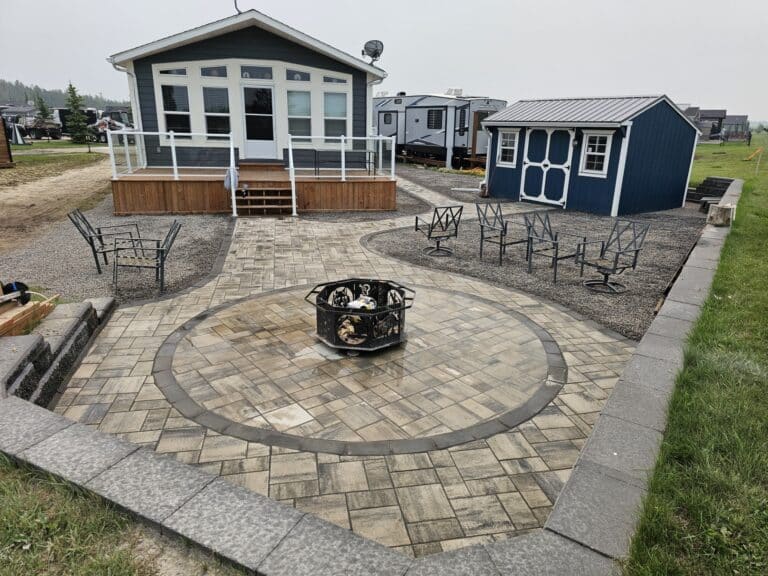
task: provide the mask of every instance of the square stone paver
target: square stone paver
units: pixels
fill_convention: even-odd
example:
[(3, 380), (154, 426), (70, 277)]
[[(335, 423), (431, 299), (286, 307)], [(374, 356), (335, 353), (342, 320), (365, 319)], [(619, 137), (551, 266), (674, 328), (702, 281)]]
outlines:
[(442, 487), (440, 484), (425, 485), (397, 488), (396, 493), (404, 516), (407, 522), (416, 522), (453, 517), (454, 513)]
[(276, 429), (280, 431), (284, 431), (295, 427), (305, 423), (313, 419), (312, 415), (297, 404), (294, 404), (263, 414), (267, 421)]
[(488, 445), (499, 460), (507, 460), (533, 457), (537, 456), (536, 451), (521, 433), (504, 433), (492, 437), (487, 440)]
[(315, 481), (319, 478), (315, 454), (301, 453), (289, 454), (273, 455), (270, 470), (272, 483), (282, 483), (308, 481)]
[(310, 513), (331, 523), (344, 528), (350, 529), (349, 514), (344, 494), (329, 494), (325, 495), (302, 498), (297, 498), (295, 501), (296, 508), (305, 512)]
[(164, 430), (161, 434), (160, 439), (156, 447), (156, 451), (160, 453), (177, 452), (196, 451), (202, 448), (205, 437), (205, 429), (201, 427), (197, 428), (187, 428)]
[(379, 508), (368, 508), (349, 511), (353, 531), (372, 540), (388, 546), (396, 546), (407, 545), (411, 543), (404, 523), (402, 514), (398, 505)]
[(359, 461), (320, 464), (318, 472), (321, 494), (351, 492), (364, 491), (368, 490), (368, 484), (363, 463)]
[(490, 449), (486, 448), (481, 449), (456, 451), (452, 453), (452, 456), (457, 468), (465, 480), (477, 479), (505, 475), (504, 470)]
[(455, 499), (451, 501), (457, 517), (466, 535), (472, 536), (510, 531), (514, 529), (513, 525), (496, 496), (481, 496)]
[(247, 441), (228, 436), (209, 436), (205, 438), (200, 455), (199, 462), (201, 463), (224, 460), (230, 460), (246, 458), (248, 446)]

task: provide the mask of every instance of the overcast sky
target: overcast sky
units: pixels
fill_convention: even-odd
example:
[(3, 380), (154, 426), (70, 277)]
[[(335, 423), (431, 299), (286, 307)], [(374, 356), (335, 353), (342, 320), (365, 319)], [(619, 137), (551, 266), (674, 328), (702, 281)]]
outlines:
[[(730, 114), (749, 114), (753, 120), (768, 120), (768, 76), (763, 59), (768, 48), (768, 0), (600, 0), (391, 0), (384, 2), (353, 0), (239, 0), (241, 10), (253, 8), (356, 56), (367, 39), (382, 39), (386, 48), (379, 64), (390, 74), (380, 90), (441, 93), (450, 87), (462, 88), (465, 94), (485, 95), (512, 101), (523, 98), (667, 93), (674, 101), (712, 108), (727, 108)], [(2, 33), (0, 37), (0, 78), (62, 89), (70, 79), (82, 92), (127, 99), (127, 80), (104, 61), (108, 55), (234, 14), (232, 0), (2, 0)]]

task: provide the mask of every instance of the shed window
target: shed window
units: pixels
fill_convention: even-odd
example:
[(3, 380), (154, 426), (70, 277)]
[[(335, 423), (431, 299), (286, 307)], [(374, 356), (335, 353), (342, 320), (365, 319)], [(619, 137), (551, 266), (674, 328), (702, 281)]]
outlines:
[[(228, 89), (223, 87), (203, 87), (203, 91), (204, 109), (206, 125), (206, 132), (209, 134), (230, 134), (230, 129), (229, 105), (228, 96)], [(217, 138), (215, 135), (208, 138)]]
[(389, 125), (392, 124), (392, 114), (390, 113), (385, 113), (383, 117), (383, 122), (385, 125)]
[(607, 175), (611, 144), (612, 136), (607, 133), (593, 133), (585, 132), (584, 134), (580, 173), (582, 175), (600, 177), (606, 177)]
[(499, 142), (497, 154), (497, 165), (512, 167), (516, 167), (516, 154), (518, 138), (518, 131), (503, 130), (499, 132)]
[(443, 128), (443, 113), (442, 109), (430, 109), (427, 113), (427, 129), (439, 130)]
[(187, 133), (191, 132), (191, 127), (189, 103), (188, 90), (186, 86), (168, 85), (162, 85), (161, 88), (163, 107), (165, 115), (166, 130), (181, 133)]
[[(288, 119), (289, 133), (293, 136), (311, 136), (311, 93), (307, 91), (287, 91), (288, 107)], [(308, 141), (309, 138), (300, 140)]]
[(325, 136), (338, 137), (346, 134), (347, 128), (347, 97), (346, 93), (336, 93), (326, 92), (324, 95), (324, 126)]
[(257, 66), (241, 66), (241, 78), (248, 79), (273, 79), (272, 69), (271, 67)]
[(223, 65), (222, 66), (202, 67), (201, 70), (201, 77), (214, 77), (227, 78), (227, 67)]
[(296, 81), (309, 82), (311, 79), (310, 73), (302, 71), (297, 70), (287, 69), (286, 72), (286, 79), (292, 81)]

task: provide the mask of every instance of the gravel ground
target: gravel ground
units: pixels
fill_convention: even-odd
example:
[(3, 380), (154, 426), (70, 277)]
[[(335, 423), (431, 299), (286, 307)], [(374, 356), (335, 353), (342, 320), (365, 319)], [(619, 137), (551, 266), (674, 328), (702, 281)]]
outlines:
[[(452, 172), (443, 172), (438, 169), (409, 164), (398, 164), (396, 174), (400, 176), (422, 186), (442, 194), (458, 202), (466, 203), (484, 201), (478, 196), (479, 185), (484, 178), (470, 174), (460, 174)], [(472, 192), (466, 191), (454, 190), (455, 188), (472, 189)], [(491, 199), (497, 202), (498, 199)]]
[[(527, 274), (524, 244), (509, 246), (501, 267), (497, 265), (497, 246), (486, 244), (483, 261), (479, 261), (479, 227), (476, 219), (463, 221), (458, 238), (447, 244), (454, 249), (454, 256), (441, 258), (425, 256), (421, 250), (428, 245), (424, 237), (408, 227), (373, 235), (366, 240), (368, 247), (378, 252), (420, 265), (464, 274), (527, 292), (559, 303), (635, 340), (640, 339), (653, 319), (655, 307), (699, 236), (706, 219), (694, 209), (688, 208), (637, 215), (633, 219), (650, 223), (651, 227), (635, 271), (629, 270), (618, 278), (629, 290), (619, 295), (598, 294), (582, 286), (582, 280), (598, 276), (587, 268), (582, 279), (574, 260), (559, 261), (557, 285), (552, 283), (552, 274), (544, 257), (535, 258), (533, 273)], [(585, 235), (590, 239), (606, 239), (614, 222), (611, 218), (575, 212), (550, 211), (550, 219), (556, 231)], [(512, 221), (522, 222), (522, 216), (512, 216)]]
[[(152, 270), (122, 268), (119, 272), (119, 289), (115, 291), (112, 285), (112, 261), (98, 276), (90, 249), (68, 219), (47, 225), (47, 231), (23, 246), (3, 252), (0, 261), (0, 278), (4, 281), (19, 280), (43, 290), (48, 294), (59, 293), (63, 300), (76, 301), (103, 296), (115, 296), (122, 305), (150, 298), (158, 298), (159, 292)], [(229, 217), (214, 215), (180, 216), (151, 216), (113, 217), (112, 198), (110, 194), (99, 205), (85, 213), (93, 226), (137, 222), (143, 237), (163, 239), (175, 217), (182, 225), (166, 264), (166, 294), (184, 289), (210, 273), (223, 242), (229, 242)]]
[(360, 222), (396, 218), (404, 216), (412, 216), (424, 213), (432, 208), (431, 205), (402, 189), (397, 187), (397, 210), (393, 211), (351, 211), (329, 212), (307, 212), (300, 215), (302, 219), (317, 221), (338, 222)]

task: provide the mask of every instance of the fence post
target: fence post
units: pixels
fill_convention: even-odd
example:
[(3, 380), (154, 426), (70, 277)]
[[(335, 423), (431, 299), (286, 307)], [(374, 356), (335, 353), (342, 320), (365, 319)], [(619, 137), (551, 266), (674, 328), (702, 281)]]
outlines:
[(127, 170), (130, 175), (132, 172), (132, 165), (130, 157), (130, 153), (128, 145), (128, 135), (123, 133), (124, 143), (124, 151)]
[(112, 136), (111, 130), (107, 129), (107, 138), (109, 150), (112, 173), (112, 177), (116, 180), (118, 178), (115, 159), (114, 152)]
[(292, 142), (292, 137), (289, 133), (288, 138), (288, 147), (289, 169), (289, 175), (291, 183), (292, 217), (297, 217), (296, 188), (295, 166), (294, 162)]
[(396, 180), (395, 173), (395, 160), (396, 140), (396, 136), (391, 136), (391, 156), (390, 177), (392, 181)]
[(341, 180), (343, 183), (346, 179), (346, 171), (345, 144), (346, 140), (344, 135), (342, 135), (340, 140), (341, 146)]
[(173, 171), (174, 180), (179, 180), (176, 152), (175, 141), (175, 136), (173, 131), (170, 131), (170, 140)]
[(237, 218), (236, 193), (236, 182), (238, 178), (235, 163), (235, 157), (234, 142), (232, 133), (230, 132), (229, 136), (230, 144), (230, 168), (229, 166), (230, 174), (230, 186), (232, 210), (232, 216)]

